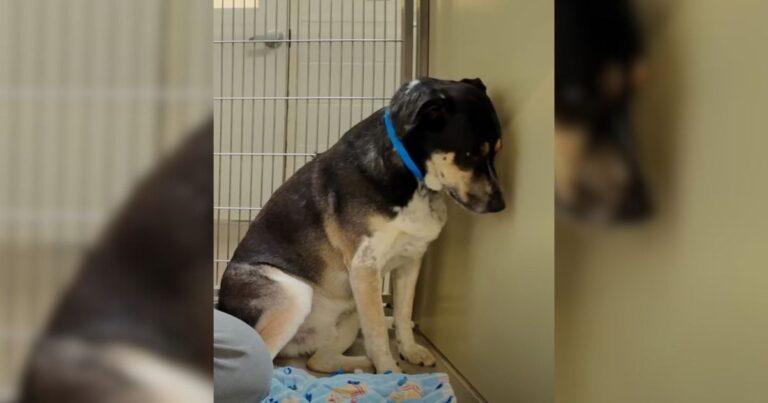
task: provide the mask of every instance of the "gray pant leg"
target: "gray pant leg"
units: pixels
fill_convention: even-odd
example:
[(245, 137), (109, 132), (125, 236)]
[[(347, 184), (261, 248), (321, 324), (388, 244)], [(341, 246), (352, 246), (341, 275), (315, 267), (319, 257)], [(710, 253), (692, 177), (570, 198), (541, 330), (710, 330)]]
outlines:
[(270, 355), (262, 339), (256, 331), (240, 320), (228, 314), (214, 310), (214, 397), (216, 403), (242, 403), (259, 402), (268, 395), (272, 375), (273, 367)]

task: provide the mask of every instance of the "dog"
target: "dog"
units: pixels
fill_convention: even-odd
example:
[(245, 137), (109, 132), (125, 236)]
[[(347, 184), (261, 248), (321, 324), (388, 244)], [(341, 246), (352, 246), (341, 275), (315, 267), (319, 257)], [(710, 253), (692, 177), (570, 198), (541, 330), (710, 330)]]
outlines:
[(556, 17), (555, 163), (555, 188), (557, 212), (565, 216), (600, 222), (619, 222), (638, 221), (649, 217), (652, 208), (646, 184), (638, 163), (630, 110), (635, 91), (641, 86), (645, 76), (642, 58), (643, 42), (631, 3), (627, 0), (556, 0)]
[(171, 402), (210, 402), (213, 396), (212, 373), (213, 356), (210, 273), (212, 257), (213, 185), (212, 175), (213, 127), (212, 120), (198, 128), (185, 144), (145, 179), (85, 258), (78, 274), (64, 293), (53, 313), (46, 328), (33, 346), (22, 379), (18, 401), (22, 403)]
[[(238, 245), (221, 279), (218, 308), (244, 321), (261, 334), (273, 358), (279, 354), (287, 357), (311, 354), (306, 367), (317, 372), (351, 371), (355, 369), (400, 372), (390, 350), (381, 293), (383, 274), (392, 271), (395, 336), (400, 355), (411, 364), (434, 365), (435, 359), (427, 349), (415, 342), (411, 322), (412, 307), (420, 263), (429, 243), (437, 238), (446, 220), (445, 193), (471, 212), (486, 213), (502, 211), (505, 206), (493, 162), (502, 145), (499, 119), (480, 79), (453, 81), (424, 78), (402, 85), (388, 105), (354, 126), (332, 147), (305, 165), (283, 184), (265, 204)], [(342, 354), (354, 343), (361, 328), (367, 356), (352, 357)]]

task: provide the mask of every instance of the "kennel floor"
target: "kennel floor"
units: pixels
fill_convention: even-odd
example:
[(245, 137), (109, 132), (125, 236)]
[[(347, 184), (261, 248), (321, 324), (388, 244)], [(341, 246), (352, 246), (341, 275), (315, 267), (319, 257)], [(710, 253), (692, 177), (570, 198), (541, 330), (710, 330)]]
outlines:
[[(415, 340), (430, 350), (436, 358), (436, 363), (435, 367), (424, 367), (410, 364), (398, 357), (396, 345), (394, 339), (394, 334), (390, 334), (390, 347), (396, 358), (401, 369), (407, 374), (415, 374), (435, 372), (443, 372), (448, 374), (457, 401), (462, 402), (483, 402), (485, 401), (473, 388), (469, 383), (451, 364), (421, 333), (415, 332)], [(327, 374), (318, 373), (307, 369), (306, 364), (307, 358), (303, 357), (297, 358), (278, 358), (274, 361), (276, 366), (290, 366), (303, 369), (319, 377), (328, 376)], [(361, 335), (359, 336), (355, 343), (347, 352), (348, 355), (365, 355), (364, 342)]]

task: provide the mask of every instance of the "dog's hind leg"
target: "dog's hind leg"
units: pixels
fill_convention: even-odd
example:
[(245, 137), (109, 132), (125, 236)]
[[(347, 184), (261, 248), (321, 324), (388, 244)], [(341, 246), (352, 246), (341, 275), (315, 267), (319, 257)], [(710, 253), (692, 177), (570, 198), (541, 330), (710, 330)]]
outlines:
[(243, 264), (229, 266), (222, 280), (219, 302), (219, 309), (239, 318), (255, 328), (264, 341), (273, 359), (293, 337), (311, 310), (313, 292), (310, 285), (274, 267), (263, 265), (255, 266)]
[(280, 289), (281, 294), (268, 309), (264, 310), (255, 327), (264, 340), (273, 359), (279, 352), (293, 337), (311, 310), (312, 294), (312, 288), (308, 284), (272, 267), (268, 267), (265, 273), (267, 277), (276, 282)]
[(369, 358), (365, 356), (347, 356), (343, 354), (356, 340), (359, 330), (359, 323), (356, 311), (342, 317), (336, 327), (337, 332), (335, 337), (329, 340), (328, 344), (320, 346), (307, 362), (307, 367), (312, 370), (318, 372), (330, 373), (336, 371), (341, 370), (348, 372), (358, 369), (369, 371), (373, 371), (373, 365)]

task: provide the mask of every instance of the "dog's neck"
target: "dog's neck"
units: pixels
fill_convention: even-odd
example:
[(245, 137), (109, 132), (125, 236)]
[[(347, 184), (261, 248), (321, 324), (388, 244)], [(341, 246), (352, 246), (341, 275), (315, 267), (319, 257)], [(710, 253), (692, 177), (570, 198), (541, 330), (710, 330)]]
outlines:
[[(358, 124), (359, 127), (353, 128), (347, 139), (347, 143), (354, 155), (355, 160), (360, 170), (370, 183), (395, 206), (402, 207), (408, 204), (419, 187), (419, 181), (405, 166), (388, 138), (383, 120), (383, 110), (379, 110)], [(419, 158), (423, 158), (417, 151), (408, 148), (419, 165)], [(408, 147), (408, 141), (403, 142)], [(428, 193), (435, 191), (427, 189)]]

